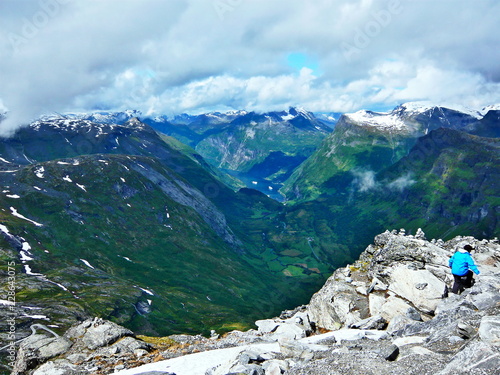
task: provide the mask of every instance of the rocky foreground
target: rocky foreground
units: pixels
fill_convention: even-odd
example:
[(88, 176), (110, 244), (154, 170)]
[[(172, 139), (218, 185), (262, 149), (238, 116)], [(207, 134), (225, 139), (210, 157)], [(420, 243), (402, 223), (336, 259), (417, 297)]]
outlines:
[[(62, 336), (44, 330), (44, 326), (33, 327), (33, 333), (20, 344), (13, 374), (50, 375), (116, 374), (125, 375), (139, 374), (214, 375), (238, 374), (261, 375), (298, 374), (308, 375), (357, 374), (440, 374), (500, 374), (500, 246), (497, 239), (480, 241), (470, 237), (458, 237), (449, 241), (428, 241), (420, 230), (414, 237), (401, 231), (380, 233), (354, 264), (337, 270), (306, 306), (283, 312), (279, 318), (256, 321), (258, 329), (245, 332), (233, 331), (221, 337), (214, 332), (212, 337), (175, 335), (160, 339), (137, 337), (130, 331), (111, 322), (95, 318), (74, 326)], [(448, 260), (457, 247), (470, 243), (476, 250), (472, 254), (481, 272), (474, 286), (460, 295), (448, 294), (453, 280), (448, 266)]]

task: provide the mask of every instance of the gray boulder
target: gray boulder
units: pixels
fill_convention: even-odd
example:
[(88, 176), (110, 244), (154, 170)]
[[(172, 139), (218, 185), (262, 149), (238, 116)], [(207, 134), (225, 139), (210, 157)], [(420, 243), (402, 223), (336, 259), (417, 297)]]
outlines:
[(232, 368), (230, 373), (226, 374), (229, 375), (265, 375), (265, 371), (264, 370), (261, 366), (254, 364), (243, 365), (239, 364)]
[(310, 323), (308, 314), (304, 312), (296, 311), (286, 319), (273, 319), (259, 320), (255, 322), (258, 328), (258, 333), (263, 336), (268, 340), (272, 340), (276, 341), (283, 338), (298, 339), (305, 337), (313, 331)]
[(399, 348), (397, 345), (393, 344), (388, 346), (383, 346), (381, 349), (374, 351), (386, 360), (389, 361), (395, 361), (399, 354)]
[(408, 325), (413, 324), (416, 322), (412, 319), (404, 315), (397, 315), (392, 318), (387, 327), (387, 332), (392, 334), (399, 331), (403, 331)]
[(425, 269), (413, 269), (408, 267), (408, 265), (398, 265), (390, 271), (388, 278), (389, 280), (389, 290), (406, 300), (411, 302), (417, 309), (426, 313), (433, 313), (438, 304), (441, 300), (444, 289), (446, 285), (443, 281), (439, 279), (432, 273)]
[(262, 366), (265, 372), (265, 375), (280, 375), (286, 371), (289, 367), (287, 362), (283, 360), (278, 360), (272, 359), (274, 360), (269, 360), (263, 363)]
[(331, 330), (335, 330), (339, 329), (346, 324), (351, 324), (369, 317), (369, 302), (366, 296), (358, 293), (355, 286), (345, 280), (345, 274), (346, 269), (338, 269), (327, 281), (321, 290), (314, 294), (308, 306), (307, 310), (311, 321), (315, 322), (316, 326)]
[(71, 341), (63, 337), (48, 337), (44, 335), (36, 334), (30, 336), (20, 344), (12, 374), (24, 374), (29, 370), (50, 359), (68, 351), (72, 345)]
[(369, 318), (360, 321), (356, 323), (351, 324), (348, 328), (354, 328), (364, 330), (369, 330), (373, 329), (378, 330), (382, 330), (386, 328), (387, 326), (387, 322), (384, 318), (379, 315), (376, 315)]
[(255, 324), (258, 328), (258, 332), (263, 334), (268, 333), (274, 332), (276, 330), (280, 323), (276, 321), (273, 319), (267, 319), (265, 320), (259, 320), (255, 322)]
[(498, 290), (487, 286), (483, 284), (484, 285), (475, 285), (467, 296), (467, 300), (468, 300), (479, 310), (486, 310), (493, 307), (500, 305), (500, 294)]
[(89, 371), (69, 362), (68, 360), (64, 359), (60, 359), (48, 362), (39, 367), (32, 375), (90, 375)]
[(97, 318), (86, 321), (68, 330), (65, 336), (70, 339), (76, 340), (77, 339), (88, 349), (93, 350), (115, 342), (119, 339), (126, 336), (133, 336), (133, 332), (119, 325), (109, 321)]

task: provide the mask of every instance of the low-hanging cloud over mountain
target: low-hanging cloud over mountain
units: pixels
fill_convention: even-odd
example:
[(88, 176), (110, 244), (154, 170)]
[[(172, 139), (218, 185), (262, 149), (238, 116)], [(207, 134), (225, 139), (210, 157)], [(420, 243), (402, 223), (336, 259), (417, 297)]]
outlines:
[(367, 170), (359, 168), (356, 168), (350, 171), (354, 178), (353, 179), (352, 185), (355, 190), (359, 192), (379, 191), (388, 189), (392, 191), (401, 192), (415, 184), (416, 182), (412, 173), (406, 173), (391, 181), (378, 181), (377, 179), (376, 172), (372, 170)]
[(139, 109), (146, 113), (172, 113), (235, 109), (260, 110), (281, 109), (291, 105), (300, 105), (314, 111), (353, 111), (361, 108), (378, 109), (391, 107), (401, 102), (415, 100), (448, 101), (475, 107), (500, 102), (500, 58), (498, 24), (500, 5), (496, 0), (471, 1), (357, 0), (325, 0), (310, 2), (295, 0), (170, 0), (77, 1), (73, 0), (5, 0), (0, 3), (0, 99), (9, 111), (8, 119), (1, 124), (3, 134), (45, 112), (84, 111), (100, 109)]

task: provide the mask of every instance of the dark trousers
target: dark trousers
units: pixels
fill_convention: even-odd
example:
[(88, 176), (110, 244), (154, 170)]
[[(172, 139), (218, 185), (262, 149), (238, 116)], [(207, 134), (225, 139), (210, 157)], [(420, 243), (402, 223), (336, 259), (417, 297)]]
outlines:
[(473, 283), (473, 273), (470, 269), (465, 275), (461, 276), (453, 275), (454, 277), (454, 282), (452, 290), (452, 292), (456, 294), (460, 294), (465, 288), (469, 288), (472, 287)]

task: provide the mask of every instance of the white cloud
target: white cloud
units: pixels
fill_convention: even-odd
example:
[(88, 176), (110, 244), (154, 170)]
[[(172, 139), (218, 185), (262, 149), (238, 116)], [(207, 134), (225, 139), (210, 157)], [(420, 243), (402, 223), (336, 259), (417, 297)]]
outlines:
[(371, 170), (366, 170), (355, 168), (357, 169), (350, 170), (354, 178), (353, 181), (353, 185), (357, 191), (361, 192), (376, 191), (381, 191), (381, 189), (388, 189), (396, 191), (401, 192), (408, 188), (416, 183), (411, 173), (408, 173), (399, 177), (392, 181), (377, 181), (375, 172)]
[[(75, 110), (139, 108), (146, 112), (197, 112), (215, 109), (233, 108), (265, 110), (297, 105), (316, 111), (352, 111), (360, 109), (390, 107), (404, 101), (419, 100), (445, 101), (480, 106), (500, 102), (500, 58), (498, 24), (499, 2), (492, 0), (471, 3), (465, 0), (435, 2), (403, 0), (321, 0), (310, 2), (295, 0), (216, 0), (77, 1), (73, 0), (5, 0), (0, 3), (0, 73), (0, 99), (9, 110), (9, 122), (0, 125), (4, 132), (45, 112)], [(286, 64), (289, 53), (299, 53), (312, 58), (318, 65), (319, 75), (305, 68), (300, 72)], [(346, 55), (345, 45), (353, 46), (357, 52)]]
[(353, 182), (357, 188), (360, 192), (364, 192), (375, 189), (379, 188), (379, 184), (376, 180), (376, 172), (369, 170), (365, 170), (355, 169), (350, 172), (355, 176)]
[(407, 174), (399, 177), (391, 182), (387, 184), (387, 187), (392, 190), (396, 190), (400, 192), (411, 186), (416, 182), (412, 177), (413, 176), (409, 173)]
[(8, 111), (8, 108), (4, 106), (3, 102), (0, 98), (0, 115), (1, 115)]

